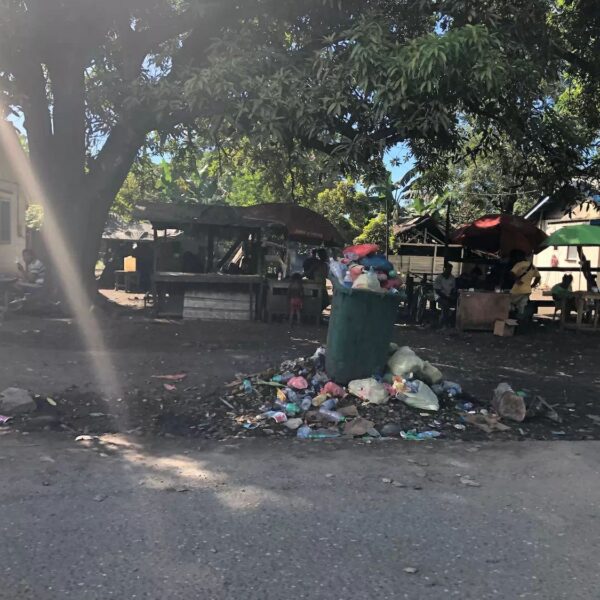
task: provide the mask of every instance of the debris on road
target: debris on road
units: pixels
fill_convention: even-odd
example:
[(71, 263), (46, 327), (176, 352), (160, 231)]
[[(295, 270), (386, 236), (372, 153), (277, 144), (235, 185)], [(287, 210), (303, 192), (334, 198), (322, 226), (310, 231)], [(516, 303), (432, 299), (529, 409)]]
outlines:
[[(432, 440), (443, 437), (455, 438), (470, 435), (477, 431), (490, 435), (512, 430), (500, 419), (505, 418), (519, 422), (537, 417), (546, 417), (557, 422), (561, 420), (555, 410), (542, 398), (525, 391), (515, 392), (507, 382), (496, 387), (491, 404), (483, 403), (464, 392), (460, 383), (444, 379), (440, 370), (418, 356), (408, 347), (398, 348), (392, 345), (387, 374), (382, 377), (352, 380), (346, 388), (331, 380), (324, 371), (326, 350), (322, 347), (311, 357), (285, 361), (277, 368), (253, 375), (239, 376), (235, 385), (227, 384), (227, 400), (220, 400), (232, 410), (238, 436), (243, 432), (265, 433), (269, 435), (293, 433), (298, 439), (329, 439), (343, 436), (368, 440), (382, 437), (416, 441)], [(282, 428), (270, 428), (274, 424)]]
[(184, 380), (187, 376), (187, 373), (180, 373), (176, 374), (158, 375), (153, 375), (152, 378), (155, 379), (174, 382), (180, 382)]
[(464, 485), (470, 487), (481, 487), (481, 484), (467, 476), (463, 476), (460, 478), (460, 482)]
[(0, 413), (10, 416), (15, 416), (32, 412), (36, 410), (37, 406), (36, 402), (28, 391), (20, 388), (11, 387), (6, 389), (0, 393)]

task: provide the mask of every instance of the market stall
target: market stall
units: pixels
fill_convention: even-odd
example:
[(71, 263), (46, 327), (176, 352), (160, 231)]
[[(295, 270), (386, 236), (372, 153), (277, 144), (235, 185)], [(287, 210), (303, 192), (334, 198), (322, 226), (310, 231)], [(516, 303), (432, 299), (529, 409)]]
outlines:
[[(244, 209), (246, 215), (270, 222), (268, 230), (276, 235), (283, 236), (287, 244), (285, 255), (285, 266), (282, 280), (267, 279), (265, 305), (265, 316), (268, 320), (286, 315), (288, 311), (288, 290), (293, 269), (289, 244), (293, 242), (314, 246), (341, 247), (344, 241), (335, 227), (323, 216), (305, 207), (287, 203), (276, 203), (251, 206)], [(303, 285), (304, 291), (303, 316), (307, 321), (319, 323), (323, 307), (328, 305), (326, 298), (328, 292), (324, 285), (304, 280)]]
[[(159, 316), (198, 319), (250, 320), (258, 316), (263, 294), (262, 260), (262, 231), (269, 223), (245, 216), (241, 208), (226, 206), (160, 204), (155, 203), (137, 207), (135, 217), (149, 221), (152, 225), (154, 234), (152, 288), (155, 314)], [(168, 234), (175, 229), (181, 233), (175, 237)]]
[(461, 330), (472, 329), (493, 331), (496, 321), (506, 321), (509, 317), (511, 297), (506, 285), (506, 277), (512, 266), (509, 258), (516, 250), (529, 256), (537, 251), (546, 239), (546, 234), (530, 222), (516, 215), (486, 215), (458, 229), (451, 238), (452, 242), (474, 251), (497, 257), (497, 263), (491, 268), (487, 289), (463, 289), (458, 293), (456, 326)]
[[(334, 245), (342, 243), (339, 233), (324, 217), (306, 208), (287, 204), (274, 204), (240, 207), (217, 205), (164, 204), (150, 203), (136, 208), (135, 217), (151, 222), (154, 234), (154, 265), (152, 277), (152, 291), (155, 313), (160, 316), (200, 319), (246, 320), (287, 312), (287, 276), (291, 274), (289, 243), (294, 242), (322, 245)], [(321, 292), (315, 295), (314, 284), (306, 283), (306, 310), (310, 311), (322, 298)], [(269, 276), (278, 282), (271, 286)]]

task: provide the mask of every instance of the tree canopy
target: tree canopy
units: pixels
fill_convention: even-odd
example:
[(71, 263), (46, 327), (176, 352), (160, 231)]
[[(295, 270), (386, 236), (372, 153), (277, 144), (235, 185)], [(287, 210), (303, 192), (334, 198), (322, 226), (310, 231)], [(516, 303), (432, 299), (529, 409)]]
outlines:
[(245, 0), (26, 0), (0, 0), (0, 96), (5, 111), (23, 115), (31, 163), (43, 184), (47, 201), (73, 254), (82, 257), (82, 270), (91, 274), (105, 217), (151, 133), (159, 146), (172, 139), (183, 145), (193, 135), (204, 152), (234, 147), (245, 140), (270, 156), (269, 163), (289, 167), (271, 170), (276, 176), (291, 175), (285, 187), (293, 199), (303, 184), (296, 181), (288, 164), (312, 151), (324, 156), (324, 170), (381, 178), (384, 150), (406, 141), (422, 171), (449, 162), (476, 136), (471, 155), (500, 148), (507, 139), (521, 156), (535, 156), (562, 181), (597, 175), (598, 161), (595, 149), (600, 121), (598, 52), (600, 15), (593, 0)]

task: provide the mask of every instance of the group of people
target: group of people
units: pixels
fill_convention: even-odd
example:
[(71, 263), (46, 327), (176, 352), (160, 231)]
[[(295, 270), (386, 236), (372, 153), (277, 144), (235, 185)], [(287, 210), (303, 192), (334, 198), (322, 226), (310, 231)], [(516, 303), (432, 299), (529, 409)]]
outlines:
[[(450, 263), (445, 263), (442, 273), (436, 277), (433, 284), (436, 301), (440, 308), (440, 325), (444, 326), (448, 325), (451, 315), (451, 309), (456, 306), (459, 289), (472, 289), (476, 290), (486, 286), (482, 270), (476, 266), (470, 271), (461, 275), (457, 280), (452, 274), (454, 266)], [(532, 257), (527, 257), (523, 252), (513, 252), (511, 261), (512, 265), (503, 278), (504, 282), (508, 282), (506, 286), (510, 286), (511, 310), (518, 317), (523, 317), (533, 289), (539, 285), (541, 278), (539, 271), (534, 266)], [(572, 281), (572, 275), (568, 282), (567, 289)], [(564, 284), (565, 278), (559, 286)]]

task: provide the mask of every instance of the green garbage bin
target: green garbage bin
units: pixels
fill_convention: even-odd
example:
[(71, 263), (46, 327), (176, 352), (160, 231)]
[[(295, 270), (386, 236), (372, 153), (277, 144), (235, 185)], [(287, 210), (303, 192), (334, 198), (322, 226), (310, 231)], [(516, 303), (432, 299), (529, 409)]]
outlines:
[(391, 294), (380, 294), (368, 291), (351, 289), (334, 283), (334, 292), (327, 340), (326, 369), (330, 378), (340, 384), (345, 385), (351, 380), (365, 378), (383, 373), (389, 356), (389, 348), (400, 303), (399, 295)]

